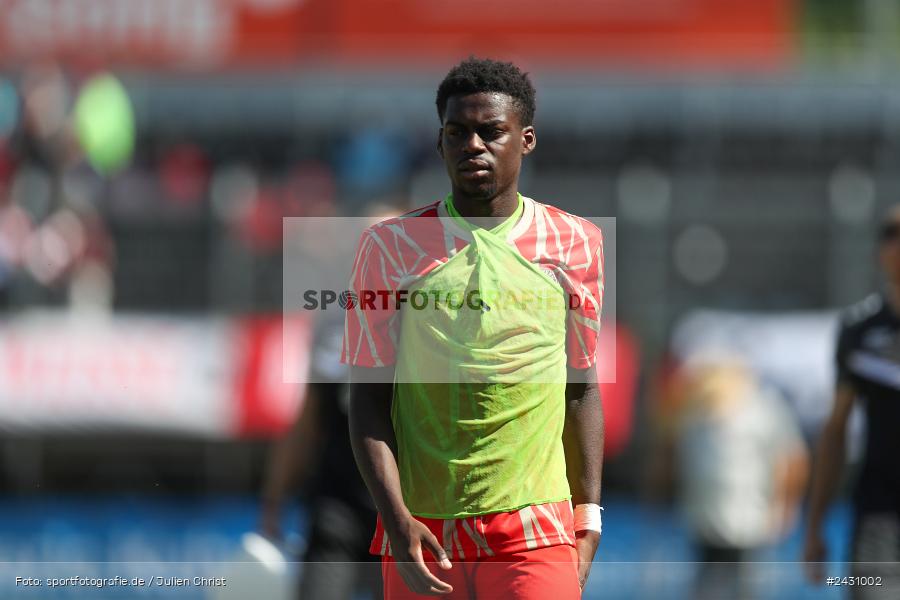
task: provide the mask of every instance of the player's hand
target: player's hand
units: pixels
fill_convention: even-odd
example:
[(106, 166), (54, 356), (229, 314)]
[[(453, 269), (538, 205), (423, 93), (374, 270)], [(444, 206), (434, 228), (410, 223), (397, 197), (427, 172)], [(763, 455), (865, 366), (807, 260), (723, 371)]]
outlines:
[(805, 570), (808, 581), (813, 584), (819, 584), (823, 583), (825, 575), (823, 564), (827, 556), (827, 547), (819, 532), (809, 532), (805, 539), (803, 560), (805, 561)]
[(578, 559), (578, 578), (580, 587), (583, 588), (588, 578), (596, 551), (598, 547), (600, 539), (600, 533), (592, 531), (582, 531), (576, 533), (576, 548)]
[(423, 551), (423, 547), (432, 555), (439, 566), (445, 570), (449, 570), (452, 566), (446, 553), (439, 543), (437, 539), (424, 524), (410, 516), (405, 523), (401, 524), (397, 533), (390, 537), (391, 549), (398, 571), (409, 589), (414, 593), (429, 595), (439, 595), (451, 593), (453, 589), (451, 585), (437, 578), (426, 566)]

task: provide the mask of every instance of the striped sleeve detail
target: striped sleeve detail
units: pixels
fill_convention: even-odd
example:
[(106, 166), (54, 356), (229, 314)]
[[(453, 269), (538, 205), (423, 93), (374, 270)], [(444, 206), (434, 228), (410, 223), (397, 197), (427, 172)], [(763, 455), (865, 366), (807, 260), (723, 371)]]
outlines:
[(394, 294), (447, 258), (426, 245), (435, 238), (435, 230), (440, 228), (440, 221), (437, 217), (437, 202), (379, 223), (365, 230), (361, 238), (350, 277), (349, 288), (356, 298), (353, 308), (347, 310), (341, 359), (346, 364), (364, 367), (384, 367), (395, 364), (399, 324), (399, 314)]
[(599, 333), (604, 291), (604, 264), (602, 232), (591, 223), (584, 222), (584, 238), (586, 243), (580, 250), (584, 259), (579, 263), (577, 258), (574, 262), (580, 266), (570, 268), (568, 281), (572, 287), (571, 292), (576, 299), (577, 307), (569, 312), (567, 348), (569, 366), (576, 368), (588, 368), (596, 363), (596, 352)]
[(521, 238), (517, 243), (521, 252), (530, 260), (549, 267), (570, 297), (566, 346), (569, 367), (585, 369), (594, 365), (603, 302), (604, 282), (603, 236), (601, 230), (591, 222), (551, 206), (535, 202), (534, 221), (531, 234)]
[(347, 309), (341, 361), (347, 364), (365, 367), (382, 367), (394, 364), (396, 356), (395, 340), (398, 314), (392, 301), (387, 302), (383, 309), (379, 303), (376, 310), (367, 310), (362, 301), (366, 294), (382, 291), (392, 293), (395, 289), (392, 282), (400, 272), (397, 261), (386, 255), (384, 241), (369, 229), (364, 233), (360, 242), (352, 272), (349, 288), (358, 300), (352, 309)]

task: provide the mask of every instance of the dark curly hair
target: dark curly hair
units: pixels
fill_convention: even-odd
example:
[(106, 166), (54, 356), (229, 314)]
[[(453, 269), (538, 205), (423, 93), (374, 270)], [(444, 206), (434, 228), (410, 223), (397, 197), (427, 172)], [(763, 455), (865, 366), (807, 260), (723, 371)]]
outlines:
[(471, 57), (451, 69), (438, 87), (436, 102), (439, 119), (443, 122), (448, 100), (451, 96), (485, 92), (501, 93), (510, 96), (513, 100), (519, 113), (522, 127), (532, 125), (535, 111), (535, 90), (528, 76), (512, 63)]

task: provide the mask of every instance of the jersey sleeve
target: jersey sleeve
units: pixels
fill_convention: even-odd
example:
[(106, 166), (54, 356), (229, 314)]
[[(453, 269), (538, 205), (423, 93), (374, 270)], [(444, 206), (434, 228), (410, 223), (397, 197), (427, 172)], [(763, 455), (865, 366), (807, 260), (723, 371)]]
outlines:
[(603, 298), (604, 286), (604, 268), (603, 237), (600, 229), (588, 221), (580, 220), (580, 225), (583, 230), (583, 243), (575, 246), (569, 261), (568, 278), (568, 307), (566, 348), (568, 366), (578, 369), (584, 369), (595, 366)]
[(396, 270), (394, 260), (384, 251), (385, 245), (378, 232), (370, 228), (363, 233), (354, 262), (349, 287), (354, 299), (346, 312), (341, 357), (342, 363), (363, 367), (381, 367), (393, 365), (396, 360), (397, 331), (399, 324), (399, 312), (396, 308), (395, 296), (396, 288), (395, 280)]

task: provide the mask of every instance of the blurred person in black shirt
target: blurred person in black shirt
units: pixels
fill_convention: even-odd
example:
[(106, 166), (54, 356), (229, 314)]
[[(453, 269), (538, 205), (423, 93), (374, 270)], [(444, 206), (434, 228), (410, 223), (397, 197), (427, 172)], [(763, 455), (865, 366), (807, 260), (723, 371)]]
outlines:
[(381, 599), (380, 562), (367, 551), (376, 520), (376, 509), (356, 467), (349, 440), (347, 367), (339, 362), (343, 331), (343, 313), (335, 318), (327, 318), (317, 326), (312, 349), (311, 371), (306, 400), (292, 428), (276, 445), (272, 454), (264, 490), (261, 529), (269, 538), (281, 538), (281, 512), (285, 498), (292, 493), (295, 483), (303, 484), (310, 504), (310, 527), (299, 591), (299, 598), (321, 600), (349, 600), (357, 591), (366, 590), (371, 598)]
[[(275, 446), (272, 453), (263, 493), (261, 528), (264, 534), (273, 539), (281, 539), (281, 517), (284, 501), (298, 485), (302, 486), (310, 506), (310, 529), (306, 549), (301, 559), (304, 563), (299, 590), (299, 598), (321, 600), (348, 600), (361, 590), (375, 600), (383, 598), (380, 557), (369, 554), (369, 545), (377, 517), (375, 505), (359, 473), (349, 440), (349, 404), (348, 367), (340, 361), (344, 329), (344, 312), (330, 310), (317, 324), (311, 350), (312, 354), (306, 400), (291, 429)], [(366, 215), (370, 225), (400, 213), (399, 202), (371, 204)]]
[(882, 586), (853, 586), (854, 598), (900, 597), (900, 450), (900, 205), (889, 213), (880, 230), (879, 259), (888, 284), (886, 292), (874, 295), (847, 310), (842, 319), (836, 352), (837, 378), (834, 405), (818, 444), (805, 543), (804, 555), (810, 580), (821, 581), (824, 571), (819, 563), (827, 559), (827, 549), (821, 534), (822, 522), (840, 480), (845, 458), (845, 431), (853, 404), (857, 399), (861, 402), (867, 417), (865, 456), (853, 497), (852, 576), (880, 577)]

